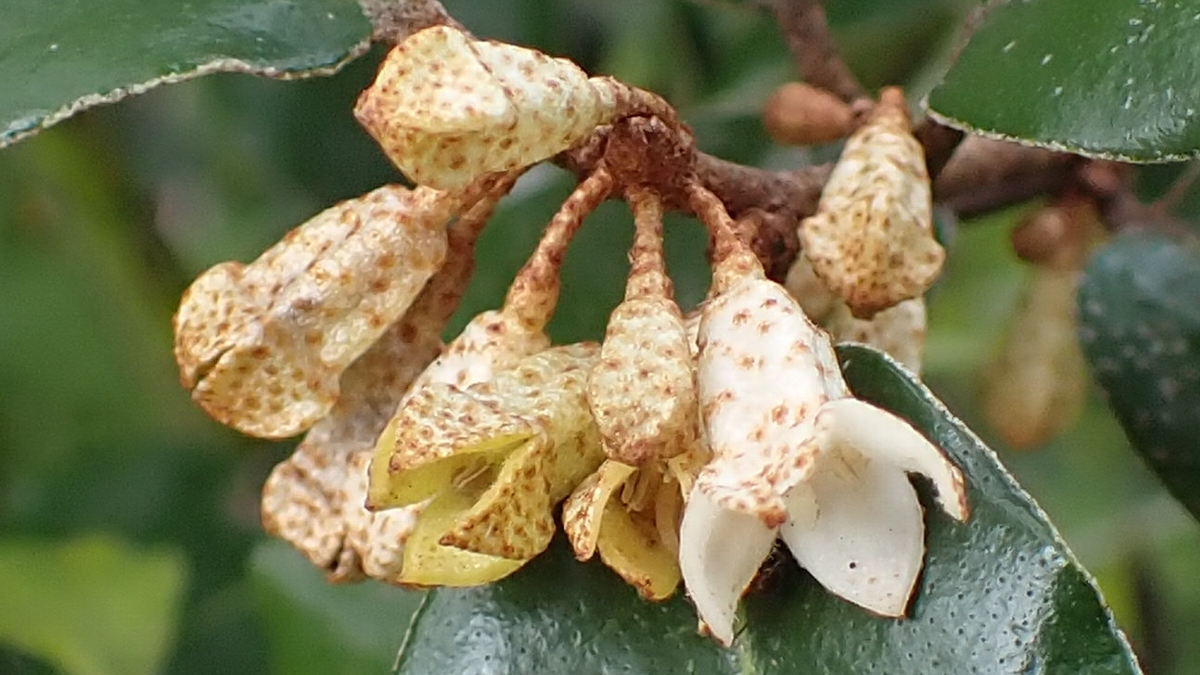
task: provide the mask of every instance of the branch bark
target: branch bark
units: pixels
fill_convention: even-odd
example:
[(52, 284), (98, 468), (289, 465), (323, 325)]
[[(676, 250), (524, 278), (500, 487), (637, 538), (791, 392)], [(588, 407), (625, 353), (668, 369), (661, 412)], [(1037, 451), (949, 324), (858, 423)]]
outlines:
[(774, 0), (770, 6), (785, 37), (794, 60), (804, 81), (811, 85), (823, 88), (835, 94), (848, 103), (869, 95), (843, 60), (828, 27), (823, 0)]

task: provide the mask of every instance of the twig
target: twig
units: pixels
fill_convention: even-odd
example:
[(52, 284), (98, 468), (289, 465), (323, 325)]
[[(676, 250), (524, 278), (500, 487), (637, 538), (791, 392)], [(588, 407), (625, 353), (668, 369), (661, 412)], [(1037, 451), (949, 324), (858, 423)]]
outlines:
[(927, 173), (935, 180), (949, 162), (959, 144), (964, 140), (965, 136), (964, 132), (941, 124), (930, 117), (926, 117), (923, 122), (916, 127), (914, 134), (921, 143), (925, 150)]
[(373, 40), (396, 45), (412, 34), (426, 28), (437, 25), (449, 25), (466, 31), (464, 27), (448, 13), (438, 0), (359, 0), (360, 7), (373, 26)]
[(826, 89), (849, 103), (869, 95), (843, 60), (830, 33), (822, 0), (774, 0), (770, 6), (785, 37), (803, 79), (810, 84)]
[(1165, 214), (1177, 207), (1195, 185), (1200, 176), (1200, 162), (1192, 162), (1178, 176), (1167, 191), (1150, 205), (1160, 212)]
[(1080, 160), (1077, 156), (973, 136), (968, 138), (960, 145), (934, 183), (934, 199), (949, 206), (961, 217), (969, 217), (1025, 201), (1040, 194), (1058, 190), (1072, 180), (1073, 170)]

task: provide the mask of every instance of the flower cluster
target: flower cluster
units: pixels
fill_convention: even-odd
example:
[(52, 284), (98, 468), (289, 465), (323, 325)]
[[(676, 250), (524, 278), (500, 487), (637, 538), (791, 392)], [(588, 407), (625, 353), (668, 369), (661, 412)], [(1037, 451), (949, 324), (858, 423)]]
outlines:
[[(587, 78), (575, 65), (523, 48), (475, 40), (441, 25), (418, 33), (393, 50), (355, 112), (386, 152), (420, 187), (388, 186), (319, 214), (251, 264), (224, 263), (203, 274), (186, 293), (176, 317), (176, 352), (185, 385), (212, 416), (249, 434), (276, 438), (308, 431), (293, 455), (274, 469), (263, 491), (262, 514), (267, 530), (291, 543), (336, 580), (376, 579), (412, 586), (481, 585), (512, 573), (547, 548), (557, 527), (556, 513), (578, 559), (596, 556), (651, 601), (669, 597), (683, 583), (709, 633), (728, 645), (738, 602), (778, 538), (829, 591), (881, 615), (902, 616), (924, 559), (923, 514), (906, 473), (929, 475), (945, 510), (960, 521), (968, 515), (962, 476), (934, 445), (900, 418), (852, 397), (842, 379), (829, 336), (805, 314), (821, 314), (844, 335), (878, 344), (918, 368), (925, 321), (920, 297), (942, 263), (929, 223), (928, 180), (896, 94), (886, 94), (869, 122), (852, 137), (814, 216), (798, 226), (806, 250), (785, 287), (769, 280), (719, 199), (696, 176), (691, 136), (661, 99), (606, 78)], [(521, 170), (600, 133), (602, 158), (560, 208), (498, 309), (479, 314), (446, 346), (440, 337), (472, 271), (474, 241)], [(610, 196), (629, 202), (636, 227), (624, 300), (612, 311), (603, 342), (553, 346), (545, 330), (558, 302), (563, 255), (586, 216)], [(687, 317), (678, 307), (664, 261), (662, 216), (667, 205), (692, 211), (711, 232), (713, 281), (707, 300)]]

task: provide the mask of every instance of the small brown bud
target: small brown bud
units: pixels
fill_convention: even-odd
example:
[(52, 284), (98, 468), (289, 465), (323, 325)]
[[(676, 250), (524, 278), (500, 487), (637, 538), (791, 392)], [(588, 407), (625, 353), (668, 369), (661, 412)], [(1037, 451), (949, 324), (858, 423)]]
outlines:
[(1079, 270), (1083, 264), (1094, 233), (1100, 230), (1097, 213), (1094, 206), (1090, 201), (1080, 198), (1068, 199), (1042, 208), (1024, 217), (1011, 233), (1012, 245), (1018, 257), (1030, 263), (1061, 270)]
[(780, 86), (767, 101), (764, 111), (764, 124), (768, 132), (776, 142), (786, 145), (812, 145), (831, 142), (845, 137), (852, 131), (854, 116), (851, 107), (830, 92), (802, 83), (793, 82)]

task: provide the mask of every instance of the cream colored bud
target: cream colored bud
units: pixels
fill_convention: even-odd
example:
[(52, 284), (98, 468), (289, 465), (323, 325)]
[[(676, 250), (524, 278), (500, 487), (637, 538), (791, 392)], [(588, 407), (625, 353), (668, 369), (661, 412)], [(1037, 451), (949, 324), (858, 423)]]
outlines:
[(248, 266), (226, 262), (204, 273), (185, 293), (174, 319), (176, 356), (184, 385), (192, 390), (193, 397), (212, 417), (245, 433), (263, 437), (285, 437), (303, 431), (329, 412), (338, 396), (340, 374), (402, 314), (443, 261), (447, 248), (445, 226), (454, 204), (448, 196), (433, 190), (388, 186), (330, 208), (298, 228)]
[(799, 303), (808, 317), (815, 322), (823, 322), (837, 304), (842, 304), (840, 296), (832, 291), (816, 274), (809, 259), (801, 251), (789, 269), (784, 286)]
[(617, 110), (620, 101), (607, 80), (591, 80), (575, 64), (523, 47), (474, 39), (452, 26), (435, 26), (416, 33), (389, 52), (373, 85), (362, 94), (354, 111), (360, 122), (374, 136), (392, 161), (417, 183), (443, 189), (456, 189), (483, 174), (528, 166), (568, 148), (583, 139)]
[(838, 303), (824, 324), (836, 342), (858, 342), (887, 353), (913, 373), (920, 374), (926, 337), (926, 308), (924, 299), (919, 297), (903, 301), (892, 307), (879, 312), (867, 320), (855, 318), (844, 303)]
[(923, 294), (940, 274), (945, 255), (933, 234), (931, 188), (920, 143), (914, 138), (901, 92), (887, 89), (868, 122), (850, 137), (822, 193), (817, 213), (803, 221), (798, 231), (804, 251), (818, 277), (843, 298), (857, 318), (870, 318), (874, 313)]

